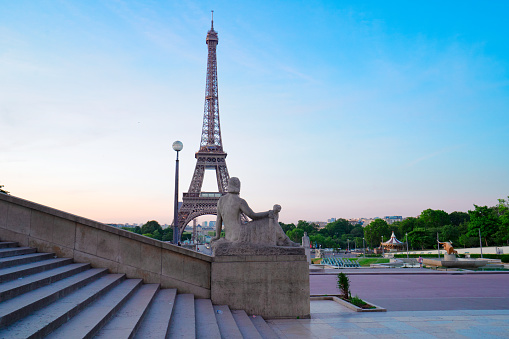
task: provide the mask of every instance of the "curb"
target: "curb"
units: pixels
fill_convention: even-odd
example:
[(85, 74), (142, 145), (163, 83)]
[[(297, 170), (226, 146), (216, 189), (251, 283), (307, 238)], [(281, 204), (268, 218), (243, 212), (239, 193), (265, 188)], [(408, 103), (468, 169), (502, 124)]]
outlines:
[(336, 296), (324, 295), (312, 295), (311, 297), (310, 295), (310, 300), (331, 300), (336, 302), (343, 306), (347, 307), (348, 308), (357, 312), (387, 312), (387, 309), (384, 308), (371, 303), (364, 300), (366, 303), (370, 305), (376, 307), (373, 309), (364, 309), (356, 306)]

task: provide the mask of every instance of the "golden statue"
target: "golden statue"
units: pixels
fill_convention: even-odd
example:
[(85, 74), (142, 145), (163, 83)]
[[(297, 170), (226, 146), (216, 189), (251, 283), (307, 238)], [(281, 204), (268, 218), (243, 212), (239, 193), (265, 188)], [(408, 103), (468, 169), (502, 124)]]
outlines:
[(447, 242), (440, 242), (438, 241), (439, 244), (443, 246), (444, 250), (446, 251), (448, 255), (454, 254), (458, 254), (458, 252), (453, 248), (452, 243), (451, 241)]

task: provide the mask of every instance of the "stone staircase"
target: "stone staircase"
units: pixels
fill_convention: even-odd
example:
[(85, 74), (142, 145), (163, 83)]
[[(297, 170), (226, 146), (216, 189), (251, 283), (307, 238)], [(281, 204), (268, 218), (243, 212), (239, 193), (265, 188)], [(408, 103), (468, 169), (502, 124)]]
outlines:
[(227, 305), (213, 305), (209, 299), (197, 299), (191, 294), (177, 294), (176, 289), (160, 289), (158, 284), (143, 284), (141, 279), (127, 279), (124, 274), (109, 274), (107, 269), (99, 268), (91, 268), (89, 264), (73, 263), (72, 259), (58, 258), (50, 253), (37, 253), (35, 248), (19, 247), (15, 242), (0, 242), (0, 338), (130, 338), (279, 338), (261, 316), (251, 317), (241, 310), (231, 310)]

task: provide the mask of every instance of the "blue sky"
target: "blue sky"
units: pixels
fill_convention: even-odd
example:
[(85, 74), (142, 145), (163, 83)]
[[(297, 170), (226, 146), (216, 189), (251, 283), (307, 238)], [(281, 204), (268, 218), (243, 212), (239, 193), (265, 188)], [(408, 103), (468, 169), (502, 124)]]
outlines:
[[(22, 1), (0, 0), (0, 124), (3, 138), (0, 147), (0, 181), (13, 195), (104, 222), (144, 222), (151, 219), (168, 224), (172, 217), (175, 152), (170, 149), (174, 139), (184, 143), (181, 159), (181, 189), (187, 191), (195, 165), (194, 153), (198, 150), (202, 125), (207, 49), (204, 39), (210, 26), (210, 9), (214, 9), (214, 28), (219, 32), (218, 58), (220, 119), (229, 173), (242, 179), (242, 195), (255, 210), (268, 210), (275, 202), (283, 206), (280, 219), (285, 222), (392, 215), (415, 216), (427, 208), (465, 211), (476, 205), (492, 205), (509, 194), (509, 55), (508, 2), (308, 1)], [(213, 172), (206, 175), (205, 190), (212, 188)]]

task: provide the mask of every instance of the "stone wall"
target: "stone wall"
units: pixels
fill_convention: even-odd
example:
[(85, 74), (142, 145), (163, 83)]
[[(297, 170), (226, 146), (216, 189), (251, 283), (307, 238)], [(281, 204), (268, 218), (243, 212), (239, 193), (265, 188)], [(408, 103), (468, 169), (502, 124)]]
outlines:
[(142, 278), (145, 283), (159, 283), (164, 288), (177, 288), (179, 293), (192, 293), (198, 298), (211, 298), (211, 267), (212, 257), (107, 225), (9, 195), (0, 194), (0, 241), (16, 241), (22, 246), (35, 247), (40, 252), (51, 252), (60, 257), (73, 258), (75, 262), (88, 262), (94, 267), (108, 268), (111, 273), (125, 273), (128, 278)]

